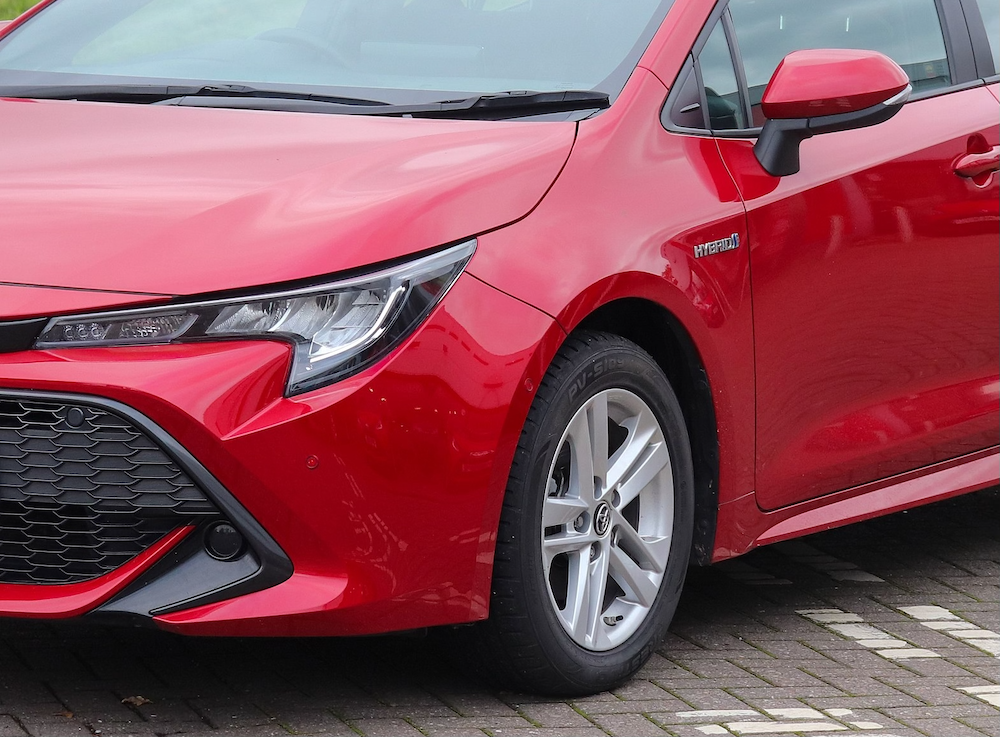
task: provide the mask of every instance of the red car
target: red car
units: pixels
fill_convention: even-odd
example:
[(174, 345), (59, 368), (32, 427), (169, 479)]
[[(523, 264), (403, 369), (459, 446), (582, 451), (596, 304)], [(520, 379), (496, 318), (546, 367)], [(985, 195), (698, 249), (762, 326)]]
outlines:
[(331, 636), (459, 625), (475, 659), (512, 687), (569, 695), (609, 688), (630, 677), (654, 651), (675, 610), (686, 571), (770, 543), (994, 485), (1000, 476), (998, 145), (998, 6), (994, 0), (585, 0), (48, 0), (0, 32), (0, 615), (12, 617), (109, 619), (198, 636)]

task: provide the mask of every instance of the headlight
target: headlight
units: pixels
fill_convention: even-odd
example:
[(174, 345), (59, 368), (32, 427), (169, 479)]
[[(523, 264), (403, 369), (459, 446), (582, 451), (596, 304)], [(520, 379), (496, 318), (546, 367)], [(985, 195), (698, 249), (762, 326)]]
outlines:
[(291, 342), (295, 349), (286, 393), (298, 394), (337, 381), (368, 366), (382, 358), (418, 326), (453, 285), (477, 247), (474, 240), (407, 263), (370, 274), (325, 285), (246, 298), (57, 318), (51, 320), (34, 345), (38, 349), (59, 349), (74, 347), (149, 345), (212, 339), (276, 339)]

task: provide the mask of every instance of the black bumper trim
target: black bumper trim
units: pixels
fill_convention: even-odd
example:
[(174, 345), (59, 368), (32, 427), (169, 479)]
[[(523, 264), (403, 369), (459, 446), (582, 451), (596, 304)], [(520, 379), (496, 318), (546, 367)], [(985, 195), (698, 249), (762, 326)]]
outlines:
[(12, 353), (26, 351), (32, 348), (36, 340), (48, 323), (50, 318), (35, 319), (11, 322), (0, 322), (0, 353)]

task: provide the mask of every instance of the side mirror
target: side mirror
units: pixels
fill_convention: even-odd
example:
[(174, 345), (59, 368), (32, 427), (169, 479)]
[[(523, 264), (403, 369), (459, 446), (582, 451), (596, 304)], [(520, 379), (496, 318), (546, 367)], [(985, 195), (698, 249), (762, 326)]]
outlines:
[(786, 56), (774, 73), (763, 95), (761, 108), (767, 120), (754, 148), (755, 155), (764, 169), (773, 176), (786, 176), (799, 172), (799, 147), (802, 141), (815, 135), (876, 125), (893, 117), (907, 100), (912, 89), (907, 74), (890, 58), (876, 51), (820, 49), (796, 51)]

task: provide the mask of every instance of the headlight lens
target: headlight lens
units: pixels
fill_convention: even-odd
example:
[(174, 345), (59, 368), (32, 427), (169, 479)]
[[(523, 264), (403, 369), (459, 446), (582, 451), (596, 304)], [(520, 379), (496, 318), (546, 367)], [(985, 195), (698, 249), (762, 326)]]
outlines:
[(36, 349), (60, 349), (70, 347), (149, 345), (198, 340), (227, 339), (280, 339), (294, 344), (294, 355), (286, 393), (298, 394), (337, 381), (376, 362), (412, 332), (451, 288), (475, 251), (476, 241), (472, 240), (429, 256), (371, 274), (315, 287), (246, 298), (51, 319), (35, 344)]

